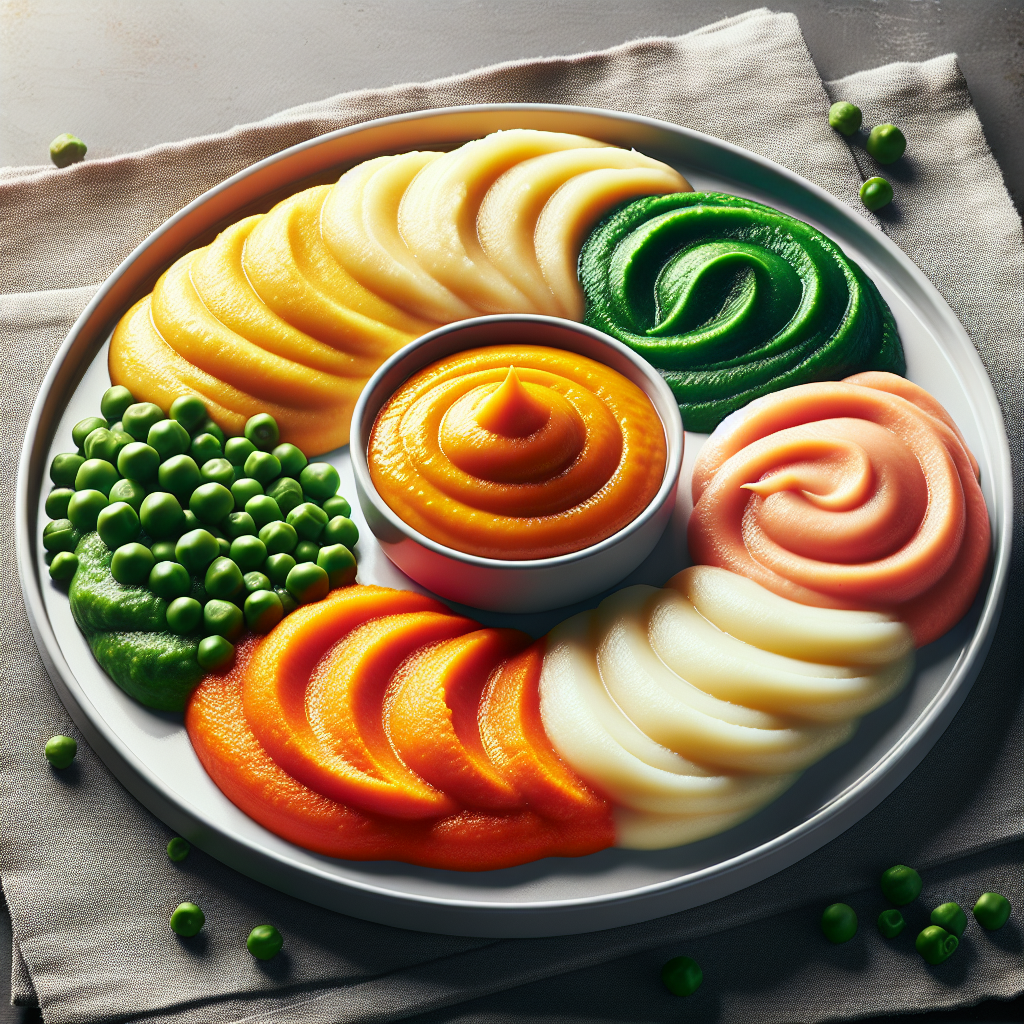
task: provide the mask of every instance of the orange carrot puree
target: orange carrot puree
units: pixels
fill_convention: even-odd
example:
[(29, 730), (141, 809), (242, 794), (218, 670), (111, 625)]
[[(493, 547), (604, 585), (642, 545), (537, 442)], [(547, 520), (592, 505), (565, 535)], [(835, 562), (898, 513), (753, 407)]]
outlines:
[[(586, 787), (554, 753), (540, 725), (537, 684), (542, 647), (516, 631), (481, 629), (426, 597), (377, 587), (351, 586), (292, 614), (264, 639), (250, 638), (238, 645), (234, 666), (227, 673), (207, 676), (193, 694), (185, 716), (189, 736), (207, 772), (230, 800), (273, 833), (317, 853), (354, 860), (389, 859), (454, 870), (491, 870), (550, 856), (580, 856), (608, 847), (615, 841), (609, 805)], [(281, 763), (299, 764), (315, 785), (301, 781)], [(323, 790), (355, 793), (361, 805), (333, 798)], [(274, 752), (260, 740), (268, 736)]]
[(429, 366), (402, 385), (380, 411), (370, 437), (367, 458), (374, 485), (386, 503), (410, 526), (441, 544), (473, 555), (510, 560), (539, 559), (579, 550), (614, 534), (634, 520), (649, 504), (661, 487), (666, 461), (665, 432), (657, 413), (644, 391), (613, 369), (575, 353), (541, 346), (507, 344), (461, 352)]

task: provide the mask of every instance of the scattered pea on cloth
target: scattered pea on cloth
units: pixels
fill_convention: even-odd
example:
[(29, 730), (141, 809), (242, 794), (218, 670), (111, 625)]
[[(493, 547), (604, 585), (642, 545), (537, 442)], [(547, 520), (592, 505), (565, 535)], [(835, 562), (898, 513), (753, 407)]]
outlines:
[(901, 934), (905, 927), (905, 920), (899, 910), (893, 909), (887, 909), (880, 913), (877, 920), (877, 926), (880, 933), (886, 938), (891, 939)]
[(835, 944), (845, 943), (855, 936), (858, 926), (857, 916), (853, 908), (844, 903), (835, 903), (826, 908), (821, 917), (821, 924), (822, 932), (829, 941)]
[(937, 907), (931, 912), (930, 919), (931, 924), (944, 928), (948, 932), (956, 936), (959, 941), (962, 937), (967, 925), (967, 917), (963, 910), (954, 902), (947, 902)]
[(54, 138), (49, 147), (50, 160), (60, 169), (83, 160), (87, 151), (87, 146), (82, 140), (70, 133), (64, 133)]
[(75, 739), (67, 736), (55, 736), (46, 742), (44, 750), (45, 756), (51, 765), (58, 770), (68, 768), (74, 760), (77, 753), (77, 743)]
[(247, 948), (254, 957), (260, 960), (270, 960), (279, 953), (283, 945), (283, 938), (278, 930), (273, 925), (261, 925), (253, 928), (248, 937), (246, 943)]
[(678, 956), (667, 961), (663, 966), (661, 973), (662, 980), (667, 989), (673, 994), (679, 996), (689, 996), (698, 989), (703, 980), (703, 973), (701, 968), (692, 958), (685, 956)]
[(906, 149), (907, 142), (903, 133), (897, 126), (890, 124), (884, 124), (873, 127), (865, 143), (865, 150), (880, 164), (889, 164), (902, 157)]
[(896, 865), (883, 872), (880, 881), (880, 886), (884, 896), (892, 903), (899, 907), (913, 902), (920, 894), (923, 883), (921, 877), (917, 871), (905, 865)]
[(828, 118), (830, 126), (846, 136), (851, 136), (860, 129), (862, 122), (862, 112), (859, 107), (852, 103), (841, 100), (830, 107)]
[(1000, 929), (1006, 924), (1011, 912), (1011, 904), (1004, 896), (993, 892), (986, 892), (980, 896), (973, 909), (973, 915), (982, 927), (991, 931)]
[(200, 908), (196, 904), (189, 902), (183, 902), (172, 913), (170, 919), (170, 927), (177, 934), (183, 937), (192, 937), (199, 933), (205, 923), (205, 916)]
[(166, 852), (169, 859), (173, 862), (177, 863), (182, 861), (187, 857), (191, 850), (191, 846), (185, 839), (176, 836), (169, 841), (166, 848)]
[(920, 955), (930, 964), (934, 966), (942, 963), (954, 953), (959, 944), (958, 938), (941, 927), (936, 925), (929, 925), (920, 932), (915, 941), (915, 947)]

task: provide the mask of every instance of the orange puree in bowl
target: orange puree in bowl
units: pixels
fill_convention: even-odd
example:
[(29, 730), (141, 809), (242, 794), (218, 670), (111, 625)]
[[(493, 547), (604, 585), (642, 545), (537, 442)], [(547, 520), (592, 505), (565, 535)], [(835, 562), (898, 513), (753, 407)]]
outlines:
[(666, 461), (666, 436), (657, 412), (642, 390), (615, 370), (575, 353), (542, 346), (518, 345), (481, 348), (459, 353), (425, 368), (400, 387), (379, 413), (370, 436), (367, 458), (372, 480), (384, 501), (408, 525), (441, 544), (473, 555), (508, 560), (538, 559), (577, 551), (608, 537), (632, 522), (651, 502), (662, 484)]

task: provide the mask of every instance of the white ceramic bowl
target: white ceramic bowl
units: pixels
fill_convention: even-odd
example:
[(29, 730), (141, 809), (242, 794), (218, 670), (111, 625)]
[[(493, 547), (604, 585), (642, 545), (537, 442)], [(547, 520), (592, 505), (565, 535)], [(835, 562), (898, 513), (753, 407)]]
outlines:
[[(453, 323), (426, 334), (398, 352), (380, 367), (364, 389), (353, 411), (350, 451), (359, 503), (368, 524), (389, 559), (412, 579), (442, 597), (472, 607), (507, 613), (539, 611), (568, 605), (597, 594), (622, 580), (651, 552), (666, 527), (673, 508), (683, 454), (683, 429), (676, 401), (664, 380), (648, 363), (622, 343), (590, 327), (570, 321), (540, 315), (512, 314), (480, 317)], [(463, 553), (432, 540), (409, 526), (384, 502), (372, 483), (365, 457), (369, 436), (380, 409), (404, 381), (426, 366), (454, 353), (484, 346), (516, 343), (543, 345), (581, 354), (611, 367), (640, 387), (649, 397), (663, 423), (667, 446), (666, 468), (660, 489), (645, 510), (623, 529), (596, 544), (566, 555), (534, 560), (500, 560)]]

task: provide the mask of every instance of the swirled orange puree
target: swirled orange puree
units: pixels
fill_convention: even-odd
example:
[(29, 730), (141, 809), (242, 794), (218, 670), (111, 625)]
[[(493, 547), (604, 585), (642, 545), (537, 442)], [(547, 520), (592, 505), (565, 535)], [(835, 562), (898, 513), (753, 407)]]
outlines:
[(475, 555), (512, 560), (545, 558), (579, 550), (610, 536), (635, 519), (654, 498), (662, 482), (666, 460), (665, 434), (656, 410), (642, 390), (613, 369), (577, 354), (541, 346), (516, 345), (478, 348), (443, 359), (410, 378), (388, 401), (374, 423), (367, 454), (371, 477), (382, 498), (407, 524), (441, 544)]
[(908, 624), (919, 647), (940, 637), (966, 613), (980, 585), (989, 553), (990, 528), (976, 463), (947, 411), (921, 387), (893, 374), (868, 371), (835, 383), (810, 383), (765, 396), (724, 420), (703, 448), (693, 471), (694, 511), (689, 524), (689, 544), (693, 561), (730, 569), (787, 598), (807, 605), (892, 612)]

